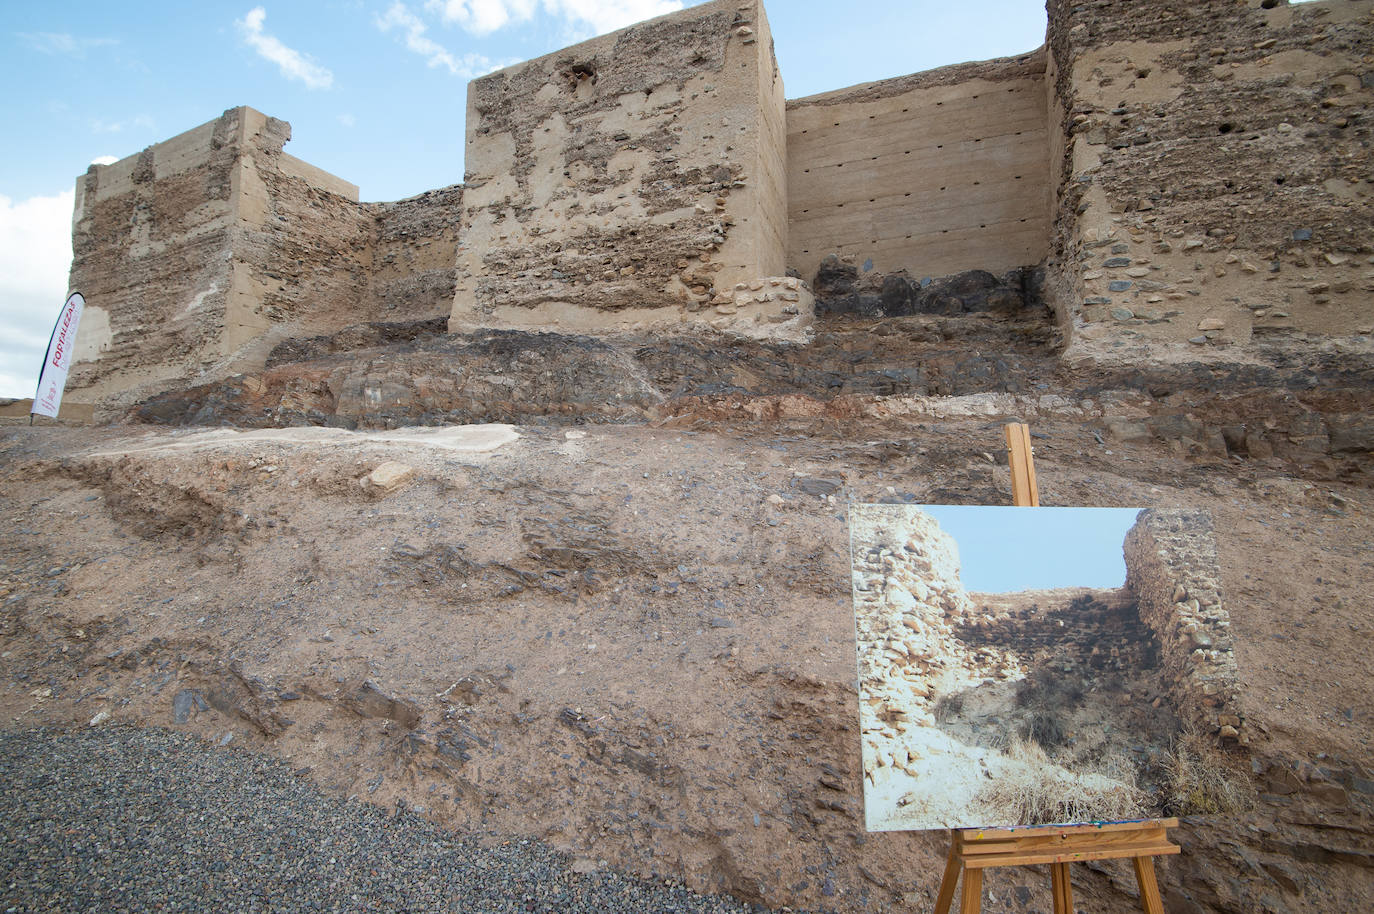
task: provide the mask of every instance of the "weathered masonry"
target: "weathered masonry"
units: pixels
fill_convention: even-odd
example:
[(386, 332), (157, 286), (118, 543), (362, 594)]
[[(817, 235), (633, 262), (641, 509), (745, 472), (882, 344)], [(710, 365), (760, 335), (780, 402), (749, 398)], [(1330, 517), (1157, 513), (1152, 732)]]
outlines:
[(485, 326), (588, 331), (673, 326), (705, 311), (719, 328), (745, 332), (805, 322), (797, 289), (789, 302), (747, 288), (754, 281), (783, 277), (787, 228), (783, 92), (761, 3), (715, 2), (590, 41), (472, 82), (469, 92), (465, 215), (451, 325), (455, 331)]
[(359, 322), (429, 317), (438, 303), (451, 298), (461, 186), (443, 189), (393, 204), (358, 204), (358, 188), (281, 151), (290, 134), (289, 123), (238, 107), (211, 122), (107, 166), (93, 166), (77, 183), (74, 221), (72, 282), (88, 296), (70, 389), (76, 401), (117, 402), (200, 378), (222, 377), (264, 362), (271, 347), (285, 338), (332, 331)]
[(1074, 360), (1141, 363), (1182, 358), (1238, 363), (1266, 341), (1367, 348), (1374, 325), (1369, 155), (1374, 0), (1330, 0), (1293, 7), (1271, 0), (1050, 1), (1047, 45), (1017, 58), (964, 64), (786, 102), (761, 1), (714, 0), (488, 75), (468, 87), (465, 182), (389, 204), (358, 203), (356, 188), (282, 152), (290, 126), (246, 107), (79, 178), (71, 282), (88, 297), (68, 399), (117, 410), (153, 393), (259, 368), (275, 344), (367, 322), (446, 321), (453, 333), (489, 328), (575, 333), (716, 332), (804, 344), (815, 312), (811, 284), (824, 263), (853, 275), (855, 301), (973, 269), (996, 274), (1033, 267)]

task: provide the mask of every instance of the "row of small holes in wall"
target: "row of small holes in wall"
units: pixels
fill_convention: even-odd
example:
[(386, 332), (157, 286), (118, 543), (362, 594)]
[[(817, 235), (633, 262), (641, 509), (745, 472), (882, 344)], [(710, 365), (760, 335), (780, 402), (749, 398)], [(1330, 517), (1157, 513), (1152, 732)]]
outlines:
[[(832, 167), (843, 168), (846, 163), (837, 163)], [(1013, 136), (1021, 137), (1025, 131), (1017, 131)], [(941, 150), (944, 148), (944, 144), (937, 144), (934, 149)], [(984, 138), (975, 138), (972, 142), (979, 143), (983, 142)], [(881, 156), (873, 156), (869, 161), (879, 161)], [(908, 155), (912, 154), (912, 150), (905, 150), (902, 155)], [(812, 169), (806, 168), (802, 172), (809, 174)], [(830, 167), (822, 165), (816, 167)]]
[[(1006, 91), (1013, 93), (1021, 90), (1015, 88), (1011, 88)], [(902, 108), (901, 113), (909, 113), (910, 108)], [(975, 100), (979, 98), (979, 95), (972, 95), (969, 100)], [(869, 115), (867, 119), (872, 120), (876, 119), (877, 115)], [(809, 132), (809, 128), (801, 130), (801, 134), (805, 134)], [(833, 126), (837, 127), (841, 126), (841, 122), (834, 122)], [(943, 106), (945, 102), (936, 102), (936, 106)]]
[[(835, 208), (844, 208), (846, 204), (844, 203), (835, 204)], [(977, 186), (981, 185), (982, 181), (973, 181), (971, 186)], [(1021, 180), (1023, 175), (1014, 175), (1014, 180)], [(947, 190), (948, 186), (942, 186), (938, 189), (942, 192)], [(902, 196), (907, 197), (912, 196), (912, 192), (905, 192)], [(876, 198), (869, 198), (868, 203), (876, 203)], [(810, 209), (805, 208), (800, 211), (803, 213), (809, 213)]]
[[(884, 239), (881, 241), (873, 238), (870, 244), (876, 245), (882, 243), (882, 241), (888, 241), (897, 240), (894, 238), (892, 239)], [(1026, 223), (1029, 218), (1021, 218), (1016, 221), (1019, 223)], [(904, 236), (904, 240), (912, 240), (914, 236), (909, 234)], [(979, 224), (979, 230), (987, 228), (987, 224)], [(942, 229), (940, 234), (948, 234), (950, 229)], [(803, 249), (801, 253), (805, 254), (809, 254), (809, 249)]]

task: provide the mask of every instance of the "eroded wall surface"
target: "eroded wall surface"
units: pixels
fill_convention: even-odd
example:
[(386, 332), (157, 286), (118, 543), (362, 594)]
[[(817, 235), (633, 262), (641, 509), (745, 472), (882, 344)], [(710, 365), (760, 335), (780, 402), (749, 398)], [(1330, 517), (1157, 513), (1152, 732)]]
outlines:
[(719, 0), (622, 30), (474, 81), (469, 88), (464, 219), (451, 330), (485, 327), (587, 331), (671, 326), (699, 319), (730, 326), (767, 321), (757, 309), (743, 311), (726, 290), (748, 292), (752, 281), (782, 274), (786, 225), (783, 161), (783, 92), (761, 3)]
[(233, 269), (228, 254), (237, 230), (236, 179), (243, 122), (238, 108), (219, 118), (107, 166), (94, 166), (76, 182), (70, 288), (81, 291), (88, 302), (79, 330), (67, 397), (75, 402), (92, 402), (126, 390), (155, 389), (225, 355), (227, 332), (243, 317), (233, 314), (230, 302)]
[(281, 152), (290, 135), (290, 124), (247, 108), (245, 118), (250, 126), (239, 154), (239, 218), (241, 232), (232, 251), (234, 275), (233, 292), (240, 312), (258, 318), (252, 335), (230, 335), (228, 349), (240, 358), (259, 365), (271, 347), (286, 337), (320, 333), (366, 318), (375, 227), (373, 215), (357, 203), (357, 188)]
[(955, 66), (787, 102), (789, 236), (788, 265), (811, 281), (824, 257), (831, 254), (879, 275), (905, 269), (916, 277), (937, 277), (977, 268), (997, 273), (1041, 262), (1048, 250), (1050, 197), (1044, 53)]
[(423, 319), (447, 315), (451, 307), (462, 190), (458, 185), (389, 204), (358, 204), (358, 187), (283, 152), (291, 125), (246, 107), (228, 110), (221, 118), (108, 166), (94, 166), (77, 183), (71, 285), (88, 299), (67, 397), (114, 411), (171, 386), (189, 386), (262, 366), (272, 348), (285, 339), (331, 333), (361, 322)]
[(413, 320), (448, 315), (451, 310), (455, 289), (455, 267), (460, 230), (464, 187), (460, 184), (431, 191), (393, 203), (372, 204), (371, 208), (376, 220), (376, 239), (370, 280), (371, 320)]
[(1232, 358), (1262, 341), (1305, 342), (1308, 336), (1353, 338), (1374, 330), (1369, 209), (1374, 197), (1369, 151), (1374, 82), (1368, 55), (1374, 44), (1374, 2), (1339, 0), (1293, 6), (1250, 0), (1157, 0), (1147, 3), (1049, 1), (1056, 136), (1068, 137), (1056, 164), (1058, 193), (1051, 276), (1056, 306), (1072, 338), (1071, 357), (1146, 360), (1178, 352), (1187, 357)]
[(1137, 597), (1140, 616), (1153, 630), (1161, 645), (1161, 661), (1172, 701), (1180, 716), (1224, 746), (1249, 741), (1238, 702), (1240, 688), (1228, 611), (1223, 607), (1214, 531), (1210, 515), (1200, 510), (1153, 509), (1144, 511), (1125, 538), (1126, 587)]

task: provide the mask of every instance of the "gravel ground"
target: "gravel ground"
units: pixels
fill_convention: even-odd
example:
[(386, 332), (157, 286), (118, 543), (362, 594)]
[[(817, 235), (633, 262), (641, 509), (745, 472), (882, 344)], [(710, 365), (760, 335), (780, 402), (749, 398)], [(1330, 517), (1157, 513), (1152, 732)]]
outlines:
[(444, 831), (412, 814), (391, 815), (376, 807), (327, 797), (280, 761), (242, 751), (220, 750), (168, 731), (110, 726), (76, 731), (39, 729), (0, 731), (0, 829), (0, 910), (10, 912), (141, 911), (207, 911), (696, 912), (758, 912), (764, 909), (729, 898), (698, 895), (667, 880), (647, 881), (610, 872), (574, 873), (570, 860), (536, 839), (482, 842)]

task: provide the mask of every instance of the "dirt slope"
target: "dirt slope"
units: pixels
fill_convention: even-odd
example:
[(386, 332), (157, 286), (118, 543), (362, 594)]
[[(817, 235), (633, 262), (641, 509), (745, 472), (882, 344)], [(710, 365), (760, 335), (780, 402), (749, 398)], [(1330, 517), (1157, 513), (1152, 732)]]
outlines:
[[(719, 421), (682, 409), (667, 425), (519, 428), (509, 442), (438, 430), (406, 432), (5, 429), (0, 440), (0, 501), (5, 532), (1, 561), (0, 706), (11, 721), (85, 724), (96, 716), (178, 728), (283, 755), (329, 788), (384, 804), (406, 803), (443, 822), (488, 834), (537, 834), (581, 856), (770, 903), (842, 910), (924, 908), (940, 876), (943, 835), (863, 833), (845, 510), (849, 501), (1007, 503), (997, 402), (946, 401), (944, 411), (974, 415)], [(1044, 411), (1032, 417), (1044, 504), (1201, 506), (1213, 511), (1251, 720), (1262, 737), (1251, 747), (1260, 807), (1239, 821), (1190, 821), (1179, 833), (1186, 854), (1163, 865), (1165, 891), (1181, 909), (1355, 911), (1372, 902), (1370, 808), (1371, 494), (1360, 463), (1342, 463), (1348, 483), (1292, 461), (1179, 456), (1177, 444), (1104, 438), (1099, 420)], [(1083, 903), (1129, 911), (1132, 879), (1123, 867), (1078, 867)], [(1046, 888), (1030, 872), (990, 878), (988, 911), (1047, 906)], [(415, 476), (388, 494), (358, 481), (388, 459), (414, 467)]]

